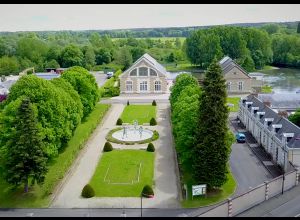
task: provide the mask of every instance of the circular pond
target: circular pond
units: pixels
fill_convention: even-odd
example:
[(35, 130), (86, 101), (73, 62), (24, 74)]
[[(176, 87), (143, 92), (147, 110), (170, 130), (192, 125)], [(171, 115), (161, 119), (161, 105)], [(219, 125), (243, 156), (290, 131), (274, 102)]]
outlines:
[(115, 131), (112, 135), (112, 137), (116, 139), (121, 141), (125, 141), (134, 142), (141, 141), (152, 138), (153, 134), (154, 133), (150, 130), (146, 129), (138, 130), (140, 129), (130, 128), (126, 128), (125, 130), (123, 129)]

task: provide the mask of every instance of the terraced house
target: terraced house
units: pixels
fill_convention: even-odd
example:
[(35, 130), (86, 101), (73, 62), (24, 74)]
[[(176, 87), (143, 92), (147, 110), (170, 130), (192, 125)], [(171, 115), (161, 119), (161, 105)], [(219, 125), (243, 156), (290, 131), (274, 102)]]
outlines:
[(166, 93), (167, 91), (166, 69), (160, 64), (152, 57), (146, 53), (141, 57), (129, 68), (123, 73), (119, 76), (120, 80), (120, 92), (123, 94), (128, 94), (133, 93), (137, 94), (146, 93)]
[(289, 169), (289, 162), (298, 167), (300, 166), (300, 128), (291, 122), (286, 118), (280, 115), (279, 115), (266, 104), (261, 101), (254, 95), (250, 95), (240, 101), (240, 107), (238, 117), (241, 121), (251, 133), (258, 143), (262, 145), (267, 152), (272, 156), (272, 160), (279, 165), (286, 171)]

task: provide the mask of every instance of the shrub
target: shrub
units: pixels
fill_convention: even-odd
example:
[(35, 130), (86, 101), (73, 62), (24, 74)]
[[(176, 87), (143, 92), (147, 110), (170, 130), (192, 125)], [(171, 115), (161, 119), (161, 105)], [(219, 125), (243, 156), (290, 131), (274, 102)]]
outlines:
[(103, 149), (103, 152), (108, 152), (113, 150), (113, 148), (110, 142), (106, 142)]
[(151, 118), (150, 123), (151, 126), (157, 125), (157, 123), (155, 119), (156, 118)]
[(82, 196), (82, 197), (86, 198), (90, 198), (95, 196), (95, 192), (93, 188), (88, 184), (86, 184), (83, 189), (81, 194)]
[(153, 99), (152, 106), (156, 106), (156, 101), (154, 100)]
[(154, 152), (155, 150), (155, 148), (153, 144), (151, 143), (149, 143), (147, 149), (148, 152)]
[(143, 196), (150, 197), (148, 196), (153, 196), (154, 194), (152, 187), (148, 185), (145, 185), (142, 191)]
[(131, 105), (129, 104), (129, 100), (127, 100), (127, 106)]
[(122, 125), (123, 122), (121, 118), (118, 118), (117, 123), (116, 121), (116, 125)]

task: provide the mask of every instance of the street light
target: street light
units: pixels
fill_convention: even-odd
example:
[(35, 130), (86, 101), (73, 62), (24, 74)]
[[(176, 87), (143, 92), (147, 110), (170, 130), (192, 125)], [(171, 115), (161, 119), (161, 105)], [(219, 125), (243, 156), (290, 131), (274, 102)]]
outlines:
[(143, 193), (142, 191), (140, 196), (141, 200), (141, 218), (142, 216), (142, 201)]

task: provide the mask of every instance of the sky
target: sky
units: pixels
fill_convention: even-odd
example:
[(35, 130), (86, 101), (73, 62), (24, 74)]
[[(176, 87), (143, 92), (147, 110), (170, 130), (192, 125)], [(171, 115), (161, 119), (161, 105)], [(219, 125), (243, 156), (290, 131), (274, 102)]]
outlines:
[(134, 28), (176, 27), (215, 25), (239, 23), (274, 22), (300, 21), (300, 4), (69, 4), (0, 4), (0, 31), (40, 31), (53, 30), (57, 31), (62, 30), (104, 30)]

